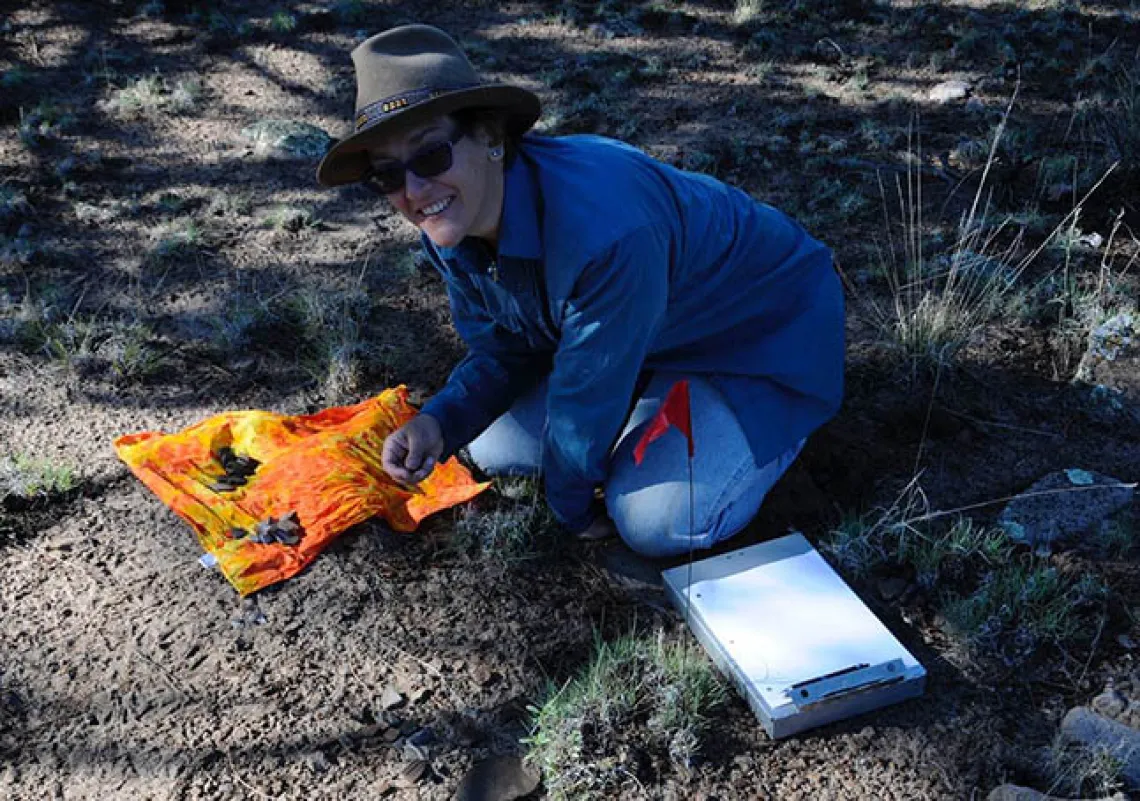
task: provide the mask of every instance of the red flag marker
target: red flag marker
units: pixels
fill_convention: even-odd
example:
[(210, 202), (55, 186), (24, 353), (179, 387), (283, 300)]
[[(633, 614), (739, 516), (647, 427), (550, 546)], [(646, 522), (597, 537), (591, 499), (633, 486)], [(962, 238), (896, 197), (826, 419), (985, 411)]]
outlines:
[(634, 450), (634, 458), (637, 465), (641, 465), (647, 447), (666, 432), (673, 425), (685, 435), (688, 446), (688, 455), (691, 459), (694, 455), (694, 442), (692, 433), (690, 409), (689, 385), (687, 380), (680, 380), (673, 385), (657, 413), (648, 426)]

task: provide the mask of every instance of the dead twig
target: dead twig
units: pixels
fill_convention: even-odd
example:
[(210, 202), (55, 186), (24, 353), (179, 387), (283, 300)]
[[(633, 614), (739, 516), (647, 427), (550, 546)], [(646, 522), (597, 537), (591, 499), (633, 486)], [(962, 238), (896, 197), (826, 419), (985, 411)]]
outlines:
[(906, 525), (928, 521), (1009, 501), (1019, 498), (1029, 498), (1093, 490), (1122, 489), (1134, 489), (1138, 486), (1137, 482), (1128, 483), (1121, 483), (1081, 486), (1048, 490), (1043, 490), (1006, 496), (966, 505), (943, 511), (937, 511), (902, 521)]

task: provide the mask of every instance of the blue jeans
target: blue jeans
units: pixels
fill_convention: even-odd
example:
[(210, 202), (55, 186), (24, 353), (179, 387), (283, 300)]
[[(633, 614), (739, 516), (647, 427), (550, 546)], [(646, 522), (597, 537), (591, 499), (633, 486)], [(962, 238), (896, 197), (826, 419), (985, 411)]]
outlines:
[[(610, 470), (604, 484), (606, 508), (622, 539), (637, 553), (652, 558), (675, 556), (708, 547), (739, 532), (755, 516), (765, 496), (799, 454), (803, 441), (765, 466), (757, 466), (737, 418), (719, 391), (700, 378), (689, 377), (693, 434), (695, 450), (692, 468), (693, 512), (690, 516), (690, 488), (687, 446), (683, 434), (673, 428), (649, 446), (641, 466), (634, 465), (633, 450), (673, 383), (686, 376), (657, 372), (637, 401), (611, 455)], [(467, 447), (474, 464), (489, 475), (538, 475), (541, 467), (542, 434), (546, 419), (546, 381), (522, 398)]]

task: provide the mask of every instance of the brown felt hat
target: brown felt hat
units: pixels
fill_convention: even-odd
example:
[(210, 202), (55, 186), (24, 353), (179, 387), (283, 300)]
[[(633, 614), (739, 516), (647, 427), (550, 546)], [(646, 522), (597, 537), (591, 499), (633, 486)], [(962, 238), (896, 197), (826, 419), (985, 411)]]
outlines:
[(410, 126), (465, 108), (493, 108), (503, 111), (509, 135), (521, 135), (532, 126), (542, 111), (537, 95), (519, 87), (482, 82), (469, 61), (454, 40), (439, 28), (417, 24), (394, 28), (369, 38), (352, 51), (357, 87), (353, 133), (333, 146), (318, 165), (317, 180), (322, 185), (333, 186), (359, 181), (366, 177), (369, 167), (367, 149), (398, 126)]

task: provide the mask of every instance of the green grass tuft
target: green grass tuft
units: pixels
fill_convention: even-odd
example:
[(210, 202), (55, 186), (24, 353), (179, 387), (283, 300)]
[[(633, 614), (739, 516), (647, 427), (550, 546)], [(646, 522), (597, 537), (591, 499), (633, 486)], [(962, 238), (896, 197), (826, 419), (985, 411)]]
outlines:
[(71, 467), (54, 464), (46, 460), (19, 455), (0, 458), (0, 498), (15, 497), (26, 500), (66, 493), (74, 489), (78, 484), (78, 477)]
[(995, 568), (984, 574), (975, 590), (967, 595), (949, 594), (941, 607), (941, 615), (946, 629), (972, 652), (989, 652), (997, 654), (1009, 665), (1023, 664), (1043, 645), (1064, 647), (1070, 641), (1092, 639), (1089, 610), (1100, 609), (1107, 596), (1107, 589), (1098, 579), (1090, 575), (1075, 576), (1064, 573), (1032, 556), (1027, 556)]
[[(625, 636), (612, 642), (597, 640), (590, 661), (577, 676), (560, 687), (549, 687), (541, 704), (531, 708), (533, 718), (528, 761), (541, 770), (548, 796), (555, 801), (619, 797), (638, 783), (635, 750), (651, 751), (643, 755), (684, 770), (690, 768), (699, 753), (712, 714), (726, 699), (726, 690), (706, 656), (692, 644), (667, 643), (662, 634), (652, 639)], [(630, 735), (635, 731), (641, 739), (634, 743)]]
[(283, 10), (276, 10), (272, 15), (269, 22), (269, 27), (273, 32), (283, 34), (292, 32), (297, 28), (298, 22), (296, 17), (287, 11)]
[(1025, 663), (1040, 646), (1063, 647), (1089, 639), (1106, 600), (1107, 590), (1095, 575), (1063, 573), (1042, 558), (1020, 551), (1002, 530), (979, 525), (962, 516), (927, 520), (925, 498), (911, 485), (891, 507), (845, 520), (820, 543), (821, 549), (843, 574), (864, 579), (879, 571), (913, 576), (952, 642), (952, 650), (968, 658), (981, 657), (996, 658), (1011, 666)]

